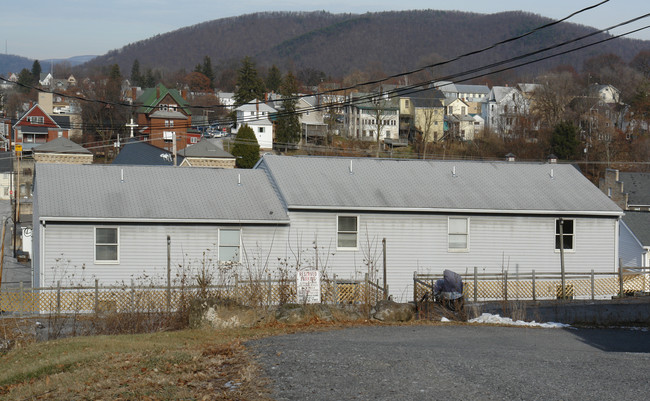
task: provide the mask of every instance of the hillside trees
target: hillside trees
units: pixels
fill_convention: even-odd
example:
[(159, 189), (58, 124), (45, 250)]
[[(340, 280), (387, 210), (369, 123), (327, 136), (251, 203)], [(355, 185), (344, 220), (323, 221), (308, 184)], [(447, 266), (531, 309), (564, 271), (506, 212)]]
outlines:
[(290, 144), (296, 144), (300, 139), (301, 128), (298, 116), (296, 110), (297, 101), (296, 97), (298, 93), (298, 82), (293, 74), (290, 71), (285, 77), (280, 88), (280, 92), (283, 98), (282, 103), (282, 111), (278, 114), (276, 129), (276, 139), (279, 144), (284, 145), (285, 152)]
[(240, 128), (235, 138), (235, 143), (231, 151), (231, 152), (236, 158), (236, 166), (239, 168), (252, 168), (256, 164), (260, 157), (259, 155), (260, 147), (252, 128), (245, 124), (240, 127)]
[(259, 76), (254, 63), (249, 57), (245, 57), (242, 61), (241, 67), (238, 71), (236, 89), (234, 97), (236, 107), (256, 99), (260, 100), (264, 100), (265, 91), (266, 91), (264, 83)]

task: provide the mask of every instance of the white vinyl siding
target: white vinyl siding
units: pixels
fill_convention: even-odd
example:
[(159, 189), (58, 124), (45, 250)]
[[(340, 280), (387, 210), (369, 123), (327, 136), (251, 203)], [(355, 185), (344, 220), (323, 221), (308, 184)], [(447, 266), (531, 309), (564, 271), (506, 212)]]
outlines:
[[(120, 269), (93, 263), (94, 228), (92, 224), (59, 224), (49, 221), (46, 227), (39, 227), (44, 243), (35, 248), (40, 255), (40, 265), (34, 268), (40, 278), (39, 285), (56, 285), (56, 280), (92, 285), (96, 277), (102, 286), (146, 276), (147, 282), (165, 283), (167, 261), (166, 236), (170, 234), (172, 277), (181, 269), (197, 269), (203, 260), (218, 261), (219, 229), (241, 229), (240, 277), (245, 277), (246, 271), (260, 271), (267, 269), (274, 276), (280, 268), (299, 266), (306, 269), (318, 269), (329, 278), (336, 274), (339, 279), (363, 279), (370, 268), (374, 268), (374, 279), (382, 280), (382, 239), (386, 239), (387, 281), (395, 300), (410, 301), (413, 295), (413, 272), (440, 274), (446, 268), (463, 274), (472, 272), (475, 266), (480, 273), (500, 273), (505, 270), (524, 272), (560, 272), (560, 257), (555, 248), (555, 217), (545, 216), (473, 215), (468, 217), (471, 252), (448, 252), (448, 223), (449, 215), (418, 213), (360, 213), (351, 216), (357, 217), (357, 249), (338, 249), (338, 216), (347, 216), (335, 212), (290, 210), (291, 225), (238, 226), (218, 225), (120, 225), (119, 241)], [(617, 218), (575, 217), (574, 252), (565, 253), (565, 266), (568, 271), (614, 272), (617, 260)]]

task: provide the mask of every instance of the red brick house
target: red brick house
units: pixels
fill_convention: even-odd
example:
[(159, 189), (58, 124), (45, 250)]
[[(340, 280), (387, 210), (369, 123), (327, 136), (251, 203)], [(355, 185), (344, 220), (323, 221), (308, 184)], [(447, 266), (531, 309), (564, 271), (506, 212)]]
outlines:
[(68, 138), (70, 125), (70, 120), (68, 116), (52, 116), (47, 113), (37, 104), (34, 104), (27, 112), (22, 115), (12, 127), (12, 142), (22, 144), (23, 151), (31, 151), (32, 147), (48, 142), (60, 137)]
[(188, 131), (191, 126), (191, 113), (188, 103), (178, 90), (166, 88), (163, 84), (159, 84), (154, 88), (147, 88), (141, 96), (136, 101), (140, 106), (137, 110), (137, 123), (140, 128), (139, 132), (142, 138), (155, 146), (173, 152), (173, 141), (175, 136), (177, 151), (199, 141), (201, 133)]

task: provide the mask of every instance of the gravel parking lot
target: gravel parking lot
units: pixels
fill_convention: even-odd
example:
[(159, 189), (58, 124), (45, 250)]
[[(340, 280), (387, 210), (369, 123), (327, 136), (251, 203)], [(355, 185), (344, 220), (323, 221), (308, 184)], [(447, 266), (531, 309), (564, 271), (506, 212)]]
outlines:
[(637, 329), (547, 329), (466, 325), (360, 327), (316, 333), (305, 333), (267, 338), (247, 343), (257, 355), (266, 375), (273, 381), (273, 396), (279, 400), (417, 400), (426, 399), (449, 400), (566, 400), (570, 399), (627, 400), (647, 400), (650, 396), (650, 381), (647, 376), (650, 359), (650, 332)]

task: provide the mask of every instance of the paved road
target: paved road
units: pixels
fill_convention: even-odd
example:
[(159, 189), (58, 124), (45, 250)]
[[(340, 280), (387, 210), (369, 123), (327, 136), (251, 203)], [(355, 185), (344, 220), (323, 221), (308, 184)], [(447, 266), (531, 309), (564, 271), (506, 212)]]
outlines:
[(268, 377), (274, 381), (274, 397), (279, 400), (569, 400), (646, 400), (650, 398), (650, 382), (648, 376), (650, 361), (650, 332), (625, 329), (540, 329), (468, 325), (464, 326), (444, 326), (366, 327), (273, 337), (247, 343), (257, 355)]

